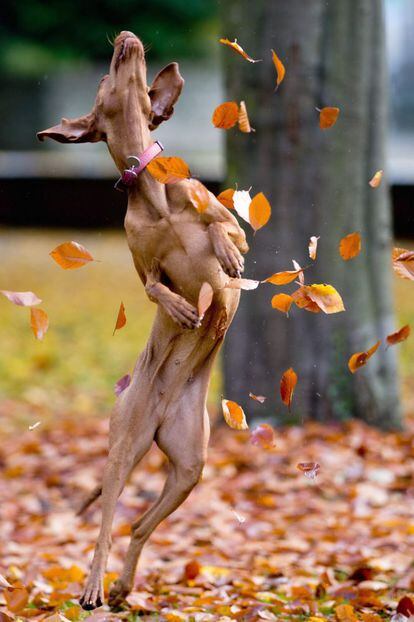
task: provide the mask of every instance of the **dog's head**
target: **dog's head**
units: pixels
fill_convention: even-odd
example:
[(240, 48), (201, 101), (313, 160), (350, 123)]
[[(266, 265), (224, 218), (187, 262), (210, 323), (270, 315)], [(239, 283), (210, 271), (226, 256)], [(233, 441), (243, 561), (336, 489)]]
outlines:
[(147, 86), (145, 56), (143, 44), (132, 32), (122, 31), (114, 40), (114, 51), (110, 66), (109, 74), (103, 77), (100, 83), (94, 106), (90, 113), (75, 119), (63, 119), (59, 124), (37, 133), (39, 140), (50, 138), (62, 143), (96, 142), (102, 140), (110, 142), (112, 137), (118, 136), (124, 124), (126, 132), (129, 128), (127, 124), (136, 124), (148, 126), (151, 130), (156, 129), (161, 122), (170, 118), (173, 113), (175, 104), (185, 83), (179, 72), (178, 64), (174, 62), (169, 64), (157, 74), (151, 86)]

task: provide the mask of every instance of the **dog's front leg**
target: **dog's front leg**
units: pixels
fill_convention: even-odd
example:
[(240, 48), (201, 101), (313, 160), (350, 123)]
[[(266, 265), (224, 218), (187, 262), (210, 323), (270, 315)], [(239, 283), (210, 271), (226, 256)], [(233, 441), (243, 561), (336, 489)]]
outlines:
[(232, 240), (230, 236), (234, 227), (232, 223), (222, 222), (213, 222), (208, 226), (208, 230), (215, 254), (224, 272), (231, 277), (239, 278), (244, 270), (244, 260), (237, 246)]
[(178, 324), (183, 328), (188, 328), (192, 329), (197, 328), (200, 324), (200, 318), (197, 309), (184, 298), (170, 290), (167, 286), (161, 283), (161, 272), (158, 260), (154, 260), (150, 272), (148, 273), (145, 288), (146, 292), (151, 301), (161, 305), (168, 315)]

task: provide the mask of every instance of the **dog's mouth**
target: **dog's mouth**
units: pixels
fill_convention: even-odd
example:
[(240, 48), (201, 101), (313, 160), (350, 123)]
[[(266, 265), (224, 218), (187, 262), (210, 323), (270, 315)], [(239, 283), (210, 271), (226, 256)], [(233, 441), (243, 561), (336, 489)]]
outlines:
[(132, 33), (128, 32), (125, 32), (120, 35), (121, 39), (119, 42), (119, 50), (115, 62), (115, 69), (117, 70), (122, 63), (136, 53), (140, 57), (144, 58), (144, 51), (143, 46), (139, 39)]

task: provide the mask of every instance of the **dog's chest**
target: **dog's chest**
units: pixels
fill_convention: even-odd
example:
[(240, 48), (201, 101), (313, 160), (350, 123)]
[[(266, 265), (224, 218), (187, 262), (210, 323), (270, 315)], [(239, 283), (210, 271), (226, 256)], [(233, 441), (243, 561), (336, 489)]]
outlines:
[(127, 215), (125, 221), (125, 230), (129, 247), (134, 258), (140, 258), (144, 264), (151, 261), (153, 257), (161, 258), (168, 253), (171, 242), (169, 231), (170, 227), (168, 221), (163, 218), (156, 221), (132, 213)]

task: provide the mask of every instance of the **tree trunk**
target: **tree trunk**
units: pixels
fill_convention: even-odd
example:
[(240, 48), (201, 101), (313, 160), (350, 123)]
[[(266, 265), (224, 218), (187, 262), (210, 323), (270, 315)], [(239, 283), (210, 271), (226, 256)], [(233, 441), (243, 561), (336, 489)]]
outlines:
[[(292, 307), (290, 318), (271, 308), (270, 300), (275, 293), (292, 291), (294, 286), (276, 287), (266, 283), (253, 292), (243, 292), (240, 308), (227, 337), (224, 359), (226, 397), (246, 404), (249, 391), (268, 396), (264, 406), (249, 401), (248, 411), (259, 416), (270, 416), (280, 421), (292, 420), (279, 398), (279, 382), (283, 371), (292, 366), (300, 376), (294, 398), (293, 417), (341, 421), (353, 416), (382, 427), (400, 426), (400, 417), (395, 352), (382, 346), (365, 367), (351, 375), (347, 365), (351, 353), (366, 350), (395, 329), (392, 306), (390, 243), (391, 233), (387, 183), (374, 190), (367, 184), (376, 170), (385, 168), (384, 131), (386, 120), (386, 96), (382, 0), (306, 0), (222, 0), (223, 36), (237, 40), (252, 57), (264, 60), (257, 64), (249, 63), (229, 49), (223, 49), (228, 100), (245, 100), (255, 133), (243, 134), (235, 129), (227, 132), (228, 164), (227, 185), (266, 193), (273, 211), (270, 223), (249, 239), (251, 249), (247, 257), (245, 277), (263, 279), (277, 271), (292, 269), (292, 257), (303, 266), (310, 263), (307, 248), (310, 235), (320, 236), (317, 263), (305, 272), (306, 283), (330, 283), (341, 293), (347, 311), (335, 315), (315, 314)], [(340, 238), (355, 230), (362, 234), (362, 253), (356, 258), (345, 263), (337, 252)], [(336, 126), (321, 131), (316, 107), (337, 106), (341, 110)], [(286, 66), (286, 77), (275, 94), (276, 75), (271, 58), (272, 47)]]

